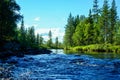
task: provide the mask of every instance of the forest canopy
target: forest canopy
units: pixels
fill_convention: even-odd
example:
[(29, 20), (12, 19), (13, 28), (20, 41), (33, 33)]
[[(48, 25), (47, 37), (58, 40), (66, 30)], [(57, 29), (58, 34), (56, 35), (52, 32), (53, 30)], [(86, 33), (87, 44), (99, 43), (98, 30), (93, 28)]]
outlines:
[(115, 1), (116, 0), (112, 0), (111, 4), (109, 4), (108, 0), (104, 0), (103, 6), (100, 8), (98, 4), (98, 0), (94, 0), (93, 3), (93, 8), (89, 10), (88, 17), (86, 17), (83, 15), (72, 16), (71, 12), (70, 14), (65, 28), (64, 43), (65, 47), (83, 46), (87, 45), (96, 44), (111, 44), (120, 45), (120, 20), (117, 14), (117, 7)]

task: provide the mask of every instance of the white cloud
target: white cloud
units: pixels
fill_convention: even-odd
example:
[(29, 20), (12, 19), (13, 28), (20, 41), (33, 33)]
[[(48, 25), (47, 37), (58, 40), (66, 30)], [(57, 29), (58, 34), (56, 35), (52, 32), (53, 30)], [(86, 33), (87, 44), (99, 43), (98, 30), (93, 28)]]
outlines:
[(59, 41), (63, 42), (61, 41), (63, 41), (64, 31), (61, 30), (61, 28), (39, 28), (41, 29), (37, 29), (35, 32), (35, 34), (40, 33), (38, 34), (42, 35), (46, 42), (48, 39), (48, 34), (51, 29), (52, 34), (53, 42), (57, 36), (59, 39)]
[(40, 21), (40, 17), (37, 17), (33, 19), (36, 21)]

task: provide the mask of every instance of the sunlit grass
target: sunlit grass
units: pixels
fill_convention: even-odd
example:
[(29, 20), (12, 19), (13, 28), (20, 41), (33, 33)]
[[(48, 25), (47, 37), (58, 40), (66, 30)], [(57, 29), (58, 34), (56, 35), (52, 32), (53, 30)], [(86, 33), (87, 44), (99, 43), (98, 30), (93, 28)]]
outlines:
[(93, 44), (91, 45), (81, 46), (73, 47), (69, 48), (74, 51), (83, 51), (86, 52), (84, 51), (89, 52), (111, 52), (120, 53), (120, 45), (104, 44)]

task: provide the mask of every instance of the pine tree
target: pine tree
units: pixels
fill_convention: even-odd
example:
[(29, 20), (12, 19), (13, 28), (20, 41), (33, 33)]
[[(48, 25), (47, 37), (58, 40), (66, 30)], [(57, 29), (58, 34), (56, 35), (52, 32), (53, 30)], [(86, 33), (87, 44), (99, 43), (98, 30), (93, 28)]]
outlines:
[(27, 37), (30, 48), (31, 47), (33, 47), (35, 45), (36, 41), (35, 37), (35, 33), (34, 26), (33, 26), (29, 28), (28, 29)]
[(39, 41), (40, 39), (39, 44), (41, 47), (43, 44), (44, 39), (43, 38), (40, 34), (40, 38)]
[(22, 49), (25, 49), (27, 46), (27, 41), (26, 37), (27, 33), (25, 29), (24, 22), (24, 17), (22, 17), (21, 25), (20, 30), (20, 34), (19, 39), (21, 46)]
[(55, 42), (55, 46), (57, 50), (59, 48), (59, 44), (58, 37), (56, 37)]
[(38, 33), (37, 32), (36, 42), (38, 46), (40, 42), (40, 37)]
[(76, 26), (80, 23), (80, 19), (79, 15), (77, 15), (74, 20), (74, 26), (76, 30)]
[(48, 34), (49, 38), (48, 43), (47, 41), (47, 46), (50, 48), (52, 48), (52, 34), (51, 29)]
[(74, 33), (72, 38), (74, 42), (73, 42), (75, 46), (79, 46), (84, 45), (84, 23), (85, 25), (84, 20), (81, 20), (79, 24), (78, 24), (76, 28), (75, 33)]
[(99, 15), (100, 11), (98, 3), (98, 0), (94, 0), (93, 3), (93, 10), (92, 8), (93, 15), (93, 19), (94, 33), (94, 44), (99, 42), (99, 37), (100, 37), (99, 33), (100, 31), (98, 23), (100, 15), (99, 17)]
[(93, 42), (94, 40), (94, 31), (93, 20), (91, 10), (89, 10), (89, 16), (87, 20), (86, 18), (85, 25), (85, 29), (84, 33), (86, 41), (85, 39), (86, 42), (86, 46), (87, 45), (95, 43)]
[(98, 21), (99, 10), (98, 7), (99, 7), (98, 4), (98, 0), (94, 0), (93, 5), (93, 11), (92, 9), (93, 13), (93, 18), (95, 23), (99, 22)]
[(116, 22), (116, 27), (115, 40), (115, 44), (120, 45), (120, 20), (119, 18)]
[(117, 12), (116, 7), (115, 0), (112, 1), (112, 6), (110, 10), (110, 25), (111, 23), (110, 28), (110, 42), (111, 44), (114, 43), (115, 37), (114, 37), (116, 32), (116, 28), (115, 24), (116, 26), (117, 16)]
[(9, 39), (8, 40), (14, 39), (16, 27), (17, 27), (17, 22), (20, 20), (21, 16), (19, 13), (15, 13), (20, 11), (20, 7), (19, 6), (16, 2), (15, 0), (0, 0), (0, 41), (3, 40)]
[(74, 16), (73, 18), (71, 13), (70, 13), (67, 23), (66, 27), (65, 28), (64, 42), (64, 43), (66, 47), (73, 46), (73, 42), (72, 37), (75, 31), (74, 20)]
[(109, 41), (109, 10), (108, 1), (106, 0), (104, 0), (103, 8), (102, 8), (101, 21), (102, 19), (101, 24), (102, 30), (104, 41), (104, 43), (108, 43)]

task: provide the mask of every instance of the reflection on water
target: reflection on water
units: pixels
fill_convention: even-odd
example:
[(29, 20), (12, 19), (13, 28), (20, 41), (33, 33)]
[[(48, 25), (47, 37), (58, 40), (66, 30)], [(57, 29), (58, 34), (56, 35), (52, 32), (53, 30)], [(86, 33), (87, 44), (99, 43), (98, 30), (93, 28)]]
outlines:
[(63, 49), (51, 49), (52, 53), (55, 54), (65, 54)]
[(94, 58), (107, 59), (120, 59), (120, 54), (118, 53), (104, 53), (98, 52), (100, 53), (96, 52), (83, 52), (85, 53), (81, 52), (77, 52), (68, 50), (58, 49), (52, 49), (53, 53), (62, 54), (70, 54), (83, 55), (87, 55), (95, 57)]

